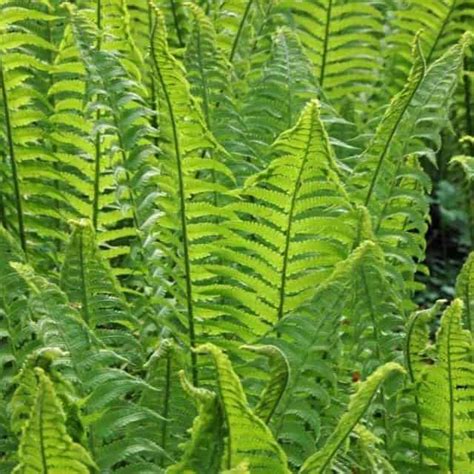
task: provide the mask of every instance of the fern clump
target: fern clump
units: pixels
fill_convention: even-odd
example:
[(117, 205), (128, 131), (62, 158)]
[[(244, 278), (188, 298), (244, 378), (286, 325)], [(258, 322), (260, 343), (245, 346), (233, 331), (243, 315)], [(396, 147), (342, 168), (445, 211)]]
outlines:
[(428, 278), (432, 193), (437, 173), (461, 171), (462, 199), (471, 225), (473, 104), (471, 51), (474, 4), (471, 0), (387, 1), (287, 0), (172, 0), (32, 1), (0, 0), (0, 469), (1, 473), (236, 473), (473, 472), (474, 378), (472, 331), (474, 320), (474, 256), (470, 255), (452, 288), (453, 301), (419, 307)]

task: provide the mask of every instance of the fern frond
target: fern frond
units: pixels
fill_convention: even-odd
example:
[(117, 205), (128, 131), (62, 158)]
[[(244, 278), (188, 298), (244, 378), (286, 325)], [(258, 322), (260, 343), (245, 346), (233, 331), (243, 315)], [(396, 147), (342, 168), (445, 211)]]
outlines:
[(305, 0), (298, 2), (282, 2), (282, 7), (290, 12), (302, 42), (315, 67), (315, 74), (319, 81), (320, 86), (324, 88), (330, 99), (337, 100), (349, 95), (356, 95), (369, 90), (370, 84), (374, 84), (378, 79), (380, 68), (379, 56), (380, 40), (383, 28), (381, 12), (369, 2), (358, 1), (349, 3), (336, 0)]
[[(161, 458), (160, 465), (169, 464), (172, 459), (176, 459), (183, 453), (179, 448), (186, 438), (186, 432), (190, 419), (194, 413), (194, 408), (189, 399), (195, 398), (186, 396), (181, 387), (182, 383), (179, 374), (186, 367), (185, 358), (188, 354), (169, 338), (161, 337), (157, 348), (150, 358), (146, 365), (147, 372), (146, 382), (156, 390), (150, 390), (146, 389), (142, 392), (139, 403), (148, 409), (159, 413), (162, 418), (159, 424), (158, 440), (166, 455)], [(200, 405), (197, 403), (198, 410)]]
[(248, 92), (242, 101), (237, 122), (232, 128), (238, 132), (231, 136), (229, 147), (236, 155), (241, 156), (245, 161), (239, 170), (238, 176), (243, 175), (246, 170), (242, 167), (248, 163), (250, 170), (255, 169), (260, 170), (267, 166), (271, 155), (269, 155), (271, 145), (284, 130), (294, 126), (304, 106), (309, 99), (317, 95), (316, 81), (313, 75), (311, 63), (305, 55), (298, 36), (287, 28), (280, 28), (273, 35), (269, 55), (264, 63), (251, 70), (249, 80), (249, 87)]
[(107, 346), (114, 349), (137, 366), (141, 364), (141, 347), (132, 333), (138, 329), (138, 322), (131, 314), (130, 309), (108, 264), (102, 257), (97, 246), (94, 233), (88, 221), (75, 223), (61, 271), (60, 286), (68, 297), (70, 304), (78, 307), (85, 321), (96, 333)]
[(424, 432), (423, 441), (426, 461), (428, 465), (434, 462), (443, 470), (454, 472), (468, 472), (471, 468), (470, 456), (474, 449), (470, 437), (473, 427), (471, 412), (472, 395), (474, 388), (474, 365), (472, 361), (472, 336), (469, 331), (462, 328), (462, 319), (463, 305), (460, 299), (454, 301), (443, 313), (435, 347), (436, 360), (433, 365), (427, 365), (422, 376), (419, 380), (420, 386), (418, 390), (421, 407), (421, 419)]
[(266, 356), (269, 360), (270, 368), (270, 377), (268, 383), (260, 395), (258, 403), (254, 410), (256, 415), (268, 424), (280, 401), (284, 393), (288, 383), (290, 375), (290, 369), (288, 361), (285, 355), (280, 349), (275, 346), (265, 345), (245, 345), (241, 348)]
[[(445, 301), (439, 300), (430, 308), (414, 312), (410, 317), (407, 324), (404, 353), (409, 384), (398, 396), (398, 414), (393, 424), (394, 430), (394, 444), (393, 449), (395, 453), (394, 460), (398, 468), (408, 470), (416, 469), (420, 470), (427, 467), (424, 460), (423, 443), (424, 435), (418, 390), (420, 381), (430, 356), (425, 343), (429, 340), (429, 326), (438, 314), (444, 305)], [(396, 450), (401, 454), (396, 455)]]
[[(195, 311), (197, 290), (193, 280), (201, 277), (197, 264), (203, 256), (195, 244), (215, 239), (218, 231), (216, 224), (225, 217), (218, 205), (218, 195), (226, 190), (233, 181), (232, 173), (216, 156), (223, 151), (206, 127), (195, 100), (190, 92), (190, 87), (185, 77), (183, 68), (171, 54), (166, 43), (166, 31), (163, 16), (156, 8), (152, 47), (152, 60), (161, 90), (159, 99), (163, 111), (161, 115), (161, 139), (163, 155), (161, 162), (161, 175), (157, 182), (163, 192), (159, 206), (163, 213), (161, 220), (162, 226), (157, 234), (158, 246), (165, 256), (170, 259), (174, 274), (171, 278), (169, 289), (184, 310), (184, 315), (175, 324), (174, 330), (178, 337), (185, 337), (190, 348), (196, 347)], [(191, 351), (191, 362), (193, 373), (193, 384), (197, 385), (197, 367), (196, 354)], [(178, 281), (178, 289), (170, 288), (173, 281)], [(185, 326), (187, 334), (179, 329), (179, 325)]]
[(389, 50), (393, 56), (393, 61), (395, 65), (395, 77), (400, 84), (405, 71), (409, 68), (410, 52), (410, 46), (411, 39), (418, 31), (423, 30), (423, 34), (421, 38), (421, 45), (428, 64), (439, 58), (447, 49), (457, 42), (464, 32), (470, 29), (469, 25), (474, 18), (474, 2), (470, 0), (431, 0), (425, 1), (411, 0), (406, 3), (405, 8), (399, 8), (394, 12), (395, 18), (392, 22), (393, 33), (388, 37)]
[(363, 243), (346, 259), (337, 264), (332, 274), (316, 291), (311, 300), (302, 308), (282, 319), (275, 329), (277, 337), (265, 337), (264, 342), (277, 346), (287, 355), (291, 369), (288, 387), (272, 419), (275, 434), (287, 451), (291, 465), (300, 467), (313, 450), (315, 443), (321, 435), (322, 418), (331, 423), (340, 416), (339, 409), (334, 414), (331, 402), (334, 398), (337, 378), (337, 359), (340, 355), (339, 331), (342, 323), (341, 316), (353, 293), (353, 275), (360, 273), (360, 268), (376, 249), (374, 243), (368, 241)]
[[(61, 239), (63, 235), (58, 225), (61, 216), (57, 211), (57, 204), (61, 198), (45, 177), (56, 174), (49, 160), (43, 160), (43, 154), (40, 150), (44, 144), (44, 134), (39, 124), (44, 124), (46, 116), (45, 109), (33, 86), (34, 76), (47, 70), (47, 62), (40, 59), (40, 55), (37, 51), (48, 52), (54, 49), (54, 45), (28, 28), (28, 21), (32, 18), (45, 23), (55, 20), (54, 16), (44, 13), (32, 6), (20, 8), (12, 2), (3, 2), (0, 8), (1, 15), (5, 18), (0, 27), (0, 86), (1, 90), (0, 111), (2, 126), (0, 132), (0, 140), (8, 166), (3, 167), (2, 185), (3, 219), (5, 223), (19, 238), (23, 250), (27, 251), (27, 240), (31, 237), (38, 243), (42, 238)], [(23, 63), (22, 58), (31, 54), (37, 59)], [(28, 183), (28, 189), (24, 186)]]
[(4, 229), (0, 227), (0, 351), (0, 393), (5, 395), (10, 393), (13, 379), (27, 356), (36, 346), (34, 331), (31, 324), (31, 316), (28, 311), (27, 304), (27, 288), (20, 276), (11, 268), (10, 263), (24, 263), (24, 255), (17, 241)]
[(380, 367), (363, 382), (361, 383), (356, 392), (351, 398), (347, 410), (340, 420), (335, 430), (331, 435), (322, 449), (307, 459), (299, 472), (304, 473), (322, 473), (329, 469), (332, 461), (337, 452), (366, 411), (370, 405), (377, 391), (385, 380), (390, 377), (395, 373), (404, 373), (403, 367), (396, 363), (390, 362)]
[[(379, 216), (384, 204), (390, 197), (390, 192), (393, 188), (393, 180), (397, 178), (397, 171), (402, 160), (410, 154), (433, 156), (431, 149), (439, 146), (439, 131), (446, 118), (446, 109), (458, 79), (458, 75), (466, 47), (470, 42), (469, 36), (465, 36), (458, 44), (453, 47), (425, 72), (425, 63), (421, 50), (419, 39), (415, 41), (413, 66), (405, 86), (401, 92), (395, 96), (380, 123), (370, 144), (359, 160), (351, 180), (354, 199), (365, 204), (374, 216)], [(407, 141), (405, 137), (410, 137)]]
[(206, 126), (220, 142), (224, 143), (226, 137), (229, 133), (226, 122), (230, 119), (233, 113), (232, 92), (230, 85), (233, 72), (230, 64), (218, 45), (216, 32), (210, 18), (206, 16), (203, 10), (193, 3), (185, 3), (194, 16), (194, 26), (185, 52), (184, 63), (191, 88), (191, 92), (200, 102)]
[(289, 473), (285, 454), (273, 437), (270, 430), (261, 419), (256, 416), (250, 409), (240, 381), (233, 369), (228, 357), (218, 348), (211, 344), (205, 344), (195, 348), (200, 354), (208, 354), (212, 357), (217, 371), (217, 381), (228, 432), (227, 449), (222, 466), (228, 469), (236, 467), (243, 462), (247, 462), (250, 472), (264, 472)]
[(465, 326), (472, 334), (474, 330), (474, 253), (471, 253), (469, 256), (460, 272), (456, 282), (456, 297), (462, 300), (464, 304), (464, 309), (463, 313)]
[(35, 368), (35, 377), (39, 380), (30, 416), (21, 437), (19, 452), (19, 464), (13, 472), (18, 473), (41, 472), (67, 472), (72, 471), (87, 474), (95, 471), (95, 465), (87, 451), (80, 445), (74, 442), (68, 434), (65, 426), (66, 418), (62, 407), (51, 381), (41, 368)]
[(432, 188), (430, 180), (415, 156), (408, 156), (405, 161), (400, 160), (396, 174), (397, 178), (392, 181), (392, 187), (388, 197), (374, 226), (374, 231), (389, 261), (394, 262), (405, 281), (405, 286), (410, 292), (420, 289), (417, 282), (413, 281), (416, 272), (422, 270), (421, 263), (424, 259), (426, 243), (425, 236), (428, 229), (429, 211), (429, 201), (428, 197)]
[(199, 413), (195, 419), (191, 431), (191, 439), (187, 444), (185, 448), (185, 452), (181, 461), (167, 469), (167, 473), (172, 474), (179, 474), (183, 472), (205, 472), (211, 474), (216, 474), (220, 472), (220, 465), (224, 450), (224, 440), (225, 434), (223, 413), (216, 393), (206, 389), (199, 389), (192, 386), (186, 378), (184, 372), (180, 372), (181, 382), (185, 391), (193, 398), (198, 407)]
[[(224, 309), (240, 327), (249, 327), (250, 338), (243, 333), (243, 342), (250, 342), (270, 329), (274, 324), (311, 297), (315, 288), (327, 278), (335, 264), (348, 254), (354, 242), (354, 229), (351, 225), (351, 208), (339, 177), (337, 168), (326, 132), (320, 118), (318, 102), (312, 100), (304, 109), (296, 126), (282, 134), (273, 145), (274, 159), (265, 170), (249, 178), (242, 189), (234, 194), (238, 200), (226, 207), (237, 217), (228, 219), (222, 239), (215, 244), (213, 252), (222, 259), (218, 264), (206, 264), (205, 268), (223, 279), (224, 283), (217, 282), (206, 290), (234, 302), (232, 310), (229, 304)], [(215, 320), (214, 325), (225, 324), (223, 317)], [(216, 309), (216, 317), (221, 312), (224, 308)]]

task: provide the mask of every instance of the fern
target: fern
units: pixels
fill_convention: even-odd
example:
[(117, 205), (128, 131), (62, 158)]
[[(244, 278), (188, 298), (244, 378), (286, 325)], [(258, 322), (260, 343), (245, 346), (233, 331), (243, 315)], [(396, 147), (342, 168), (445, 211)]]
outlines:
[(286, 457), (283, 451), (276, 442), (267, 426), (250, 410), (240, 382), (233, 370), (228, 358), (220, 349), (210, 344), (198, 346), (197, 350), (202, 353), (211, 355), (216, 366), (218, 385), (228, 432), (228, 442), (223, 465), (228, 469), (238, 466), (242, 462), (247, 462), (252, 472), (267, 472), (271, 470), (277, 472), (288, 472), (286, 465)]
[(471, 253), (464, 265), (458, 277), (456, 284), (456, 296), (462, 300), (464, 304), (464, 311), (463, 311), (465, 327), (472, 333), (474, 326), (474, 312), (472, 292), (473, 292), (473, 274), (474, 254)]
[[(306, 0), (291, 2), (284, 0), (77, 0), (73, 2), (0, 0), (0, 472), (202, 473), (299, 472), (471, 472), (472, 458), (472, 256), (468, 259), (456, 282), (456, 299), (438, 321), (442, 301), (425, 310), (417, 304), (434, 298), (429, 273), (436, 241), (437, 210), (443, 199), (437, 183), (453, 178), (469, 216), (471, 209), (472, 61), (470, 48), (474, 0)], [(409, 377), (391, 376), (404, 370), (397, 364), (403, 362)]]
[(168, 468), (167, 472), (171, 473), (190, 472), (203, 472), (216, 473), (220, 472), (220, 463), (224, 449), (223, 438), (225, 435), (224, 431), (223, 414), (216, 394), (208, 390), (195, 388), (188, 382), (182, 371), (180, 374), (184, 390), (195, 400), (199, 407), (199, 415), (195, 418), (192, 429), (192, 439), (188, 443), (183, 459), (178, 463)]
[(394, 51), (398, 63), (396, 67), (398, 71), (403, 70), (409, 60), (409, 45), (412, 37), (418, 30), (423, 30), (422, 47), (428, 64), (440, 57), (469, 27), (467, 26), (472, 19), (473, 2), (469, 0), (449, 0), (421, 2), (414, 0), (410, 0), (404, 8), (395, 12), (396, 18), (393, 24), (394, 32), (389, 38), (391, 47)]
[[(387, 204), (392, 202), (399, 197), (410, 202), (412, 198), (407, 190), (402, 190), (396, 180), (402, 179), (403, 162), (409, 154), (430, 156), (439, 139), (437, 124), (442, 123), (438, 115), (452, 94), (462, 62), (463, 52), (470, 39), (466, 36), (458, 45), (454, 46), (424, 73), (424, 61), (418, 40), (415, 45), (414, 64), (407, 82), (403, 90), (395, 96), (380, 123), (370, 144), (355, 167), (351, 180), (354, 199), (364, 203), (375, 217), (376, 233), (383, 233), (383, 221), (389, 217), (385, 214), (389, 208)], [(421, 253), (412, 243), (405, 244), (399, 241), (397, 250), (405, 266), (412, 273), (406, 276), (412, 278), (416, 265), (416, 261), (420, 259)], [(418, 216), (407, 216), (402, 222), (402, 236), (409, 235), (416, 231), (423, 235), (424, 229), (423, 217), (426, 213), (426, 206), (421, 202), (417, 205), (420, 209)], [(407, 141), (400, 141), (400, 137), (412, 137)], [(440, 104), (436, 109), (432, 108), (435, 103)], [(428, 123), (434, 124), (429, 129)]]
[[(243, 338), (243, 342), (251, 342), (255, 336), (262, 335), (286, 315), (311, 297), (315, 286), (323, 281), (329, 274), (333, 265), (346, 256), (352, 243), (352, 230), (349, 217), (342, 221), (341, 216), (350, 214), (351, 208), (340, 182), (337, 169), (324, 127), (320, 120), (318, 104), (314, 101), (307, 105), (294, 128), (282, 134), (273, 145), (275, 157), (267, 169), (248, 180), (236, 196), (239, 200), (227, 207), (237, 216), (229, 221), (223, 238), (216, 243), (214, 252), (222, 258), (221, 264), (206, 265), (206, 269), (227, 280), (226, 284), (217, 283), (206, 290), (237, 301), (240, 307), (231, 308), (227, 305), (216, 308), (217, 312), (223, 310), (236, 319), (235, 323), (248, 328), (248, 336)], [(239, 249), (246, 249), (245, 258)]]
[[(5, 18), (1, 25), (2, 34), (0, 71), (2, 119), (2, 144), (5, 148), (5, 158), (8, 158), (8, 168), (4, 166), (3, 187), (10, 190), (3, 195), (4, 221), (18, 236), (23, 250), (27, 251), (28, 235), (34, 234), (51, 238), (60, 238), (64, 235), (52, 224), (58, 217), (55, 207), (54, 198), (55, 194), (50, 182), (43, 178), (55, 173), (48, 162), (44, 160), (41, 170), (39, 166), (43, 136), (40, 127), (34, 126), (45, 121), (45, 112), (36, 96), (33, 81), (34, 74), (47, 70), (47, 63), (34, 54), (35, 60), (25, 62), (29, 51), (48, 50), (55, 49), (51, 43), (23, 25), (29, 20), (47, 22), (53, 21), (56, 17), (32, 8), (21, 8), (9, 2), (2, 2), (2, 14)], [(22, 183), (27, 179), (30, 183), (28, 190), (28, 200)], [(53, 195), (53, 200), (49, 200), (46, 190)], [(51, 225), (43, 225), (46, 220)]]
[[(193, 260), (199, 259), (199, 252), (194, 256), (192, 246), (192, 242), (203, 237), (212, 238), (215, 233), (211, 226), (207, 228), (198, 221), (204, 210), (206, 216), (220, 220), (223, 213), (215, 205), (203, 202), (203, 198), (208, 197), (215, 203), (216, 193), (225, 191), (225, 185), (215, 182), (213, 178), (218, 174), (224, 182), (234, 179), (229, 169), (216, 159), (215, 155), (209, 158), (201, 157), (200, 152), (208, 150), (222, 151), (213, 137), (207, 130), (194, 98), (190, 94), (189, 87), (180, 65), (170, 53), (165, 42), (166, 32), (162, 14), (156, 9), (156, 22), (154, 27), (152, 53), (154, 67), (162, 90), (163, 119), (162, 134), (164, 158), (162, 165), (162, 176), (159, 183), (167, 195), (162, 197), (160, 206), (169, 221), (162, 229), (158, 238), (164, 246), (168, 243), (168, 250), (162, 248), (176, 266), (175, 272), (179, 277), (179, 292), (176, 296), (185, 309), (185, 321), (179, 320), (187, 329), (187, 338), (192, 349), (196, 346), (195, 309), (196, 300), (193, 294), (194, 289), (192, 272)], [(196, 354), (191, 351), (191, 362), (193, 369), (193, 382), (196, 386), (198, 378)], [(208, 180), (197, 179), (193, 176), (197, 170), (207, 175)], [(196, 216), (195, 222), (189, 222), (189, 216)], [(178, 232), (179, 238), (175, 238), (174, 232)]]
[(325, 88), (329, 97), (334, 100), (339, 100), (347, 94), (358, 94), (367, 90), (370, 83), (377, 81), (378, 77), (377, 71), (380, 67), (378, 56), (379, 41), (382, 31), (382, 16), (375, 6), (367, 2), (353, 2), (349, 3), (336, 0), (310, 0), (299, 2), (283, 2), (282, 7), (291, 11), (302, 41), (315, 67), (315, 73), (320, 85)]
[(131, 363), (139, 365), (141, 361), (140, 355), (141, 349), (137, 341), (132, 335), (132, 331), (136, 330), (138, 323), (132, 315), (129, 307), (108, 265), (99, 253), (91, 226), (83, 221), (75, 225), (65, 256), (60, 279), (61, 287), (68, 297), (69, 302), (79, 308), (85, 322), (95, 331), (108, 347), (114, 348), (126, 358), (132, 356)]
[(12, 472), (24, 473), (36, 471), (43, 472), (50, 472), (73, 471), (83, 473), (89, 473), (95, 466), (87, 451), (81, 446), (72, 441), (65, 428), (65, 416), (58, 398), (54, 390), (53, 384), (41, 368), (36, 368), (35, 373), (38, 383), (30, 416), (22, 433), (19, 451), (19, 464)]
[(330, 467), (331, 462), (341, 445), (367, 409), (378, 388), (387, 377), (396, 372), (404, 372), (404, 369), (399, 365), (395, 363), (388, 363), (378, 369), (361, 384), (357, 391), (352, 397), (347, 411), (343, 416), (322, 450), (316, 453), (307, 460), (299, 472), (304, 473), (314, 473), (323, 472)]
[(451, 472), (460, 471), (469, 471), (470, 462), (469, 457), (472, 450), (472, 445), (469, 441), (469, 433), (472, 427), (472, 419), (469, 414), (469, 401), (471, 396), (473, 383), (472, 346), (471, 334), (462, 328), (461, 322), (462, 314), (462, 304), (460, 300), (455, 300), (443, 314), (435, 348), (435, 360), (433, 366), (427, 366), (421, 375), (419, 393), (421, 408), (421, 417), (424, 434), (423, 443), (426, 456), (426, 462), (430, 464), (434, 463)]

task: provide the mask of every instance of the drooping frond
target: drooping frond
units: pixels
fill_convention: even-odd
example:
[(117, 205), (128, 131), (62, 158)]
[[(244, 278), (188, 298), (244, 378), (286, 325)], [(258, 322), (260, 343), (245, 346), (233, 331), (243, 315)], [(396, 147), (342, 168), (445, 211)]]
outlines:
[(397, 372), (403, 373), (404, 369), (397, 363), (390, 362), (380, 367), (363, 382), (361, 383), (356, 392), (352, 397), (346, 412), (341, 418), (335, 430), (331, 435), (322, 449), (307, 459), (299, 472), (312, 474), (323, 473), (330, 468), (332, 460), (341, 446), (369, 407), (377, 391), (385, 380)]
[(217, 474), (220, 472), (221, 462), (224, 450), (224, 441), (225, 433), (223, 412), (216, 393), (206, 389), (200, 389), (195, 387), (190, 384), (183, 372), (180, 372), (181, 380), (184, 390), (193, 398), (199, 409), (199, 415), (195, 418), (191, 431), (191, 439), (186, 445), (183, 457), (178, 463), (168, 468), (166, 473), (173, 474), (179, 474), (185, 472), (205, 472), (211, 474)]
[(290, 375), (290, 369), (288, 361), (285, 355), (280, 349), (275, 346), (267, 345), (244, 345), (243, 348), (265, 356), (269, 359), (270, 369), (270, 377), (268, 383), (260, 395), (258, 403), (254, 410), (256, 415), (268, 424), (280, 401), (287, 387)]
[(240, 381), (233, 369), (228, 357), (218, 348), (211, 344), (203, 344), (196, 349), (202, 354), (208, 354), (212, 357), (216, 367), (218, 388), (228, 432), (226, 451), (223, 460), (223, 467), (229, 469), (236, 467), (243, 462), (248, 463), (249, 472), (262, 472), (289, 473), (285, 454), (274, 438), (270, 430), (261, 419), (256, 416), (249, 407), (247, 400)]

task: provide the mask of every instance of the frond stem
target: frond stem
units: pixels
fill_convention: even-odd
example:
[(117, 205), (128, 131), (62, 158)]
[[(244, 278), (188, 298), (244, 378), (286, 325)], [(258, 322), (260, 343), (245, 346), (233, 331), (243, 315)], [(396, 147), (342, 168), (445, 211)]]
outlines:
[[(189, 251), (188, 232), (186, 218), (185, 192), (182, 165), (181, 161), (182, 159), (178, 132), (171, 99), (159, 65), (156, 59), (157, 53), (155, 49), (154, 41), (151, 41), (151, 57), (161, 85), (169, 115), (171, 124), (178, 179), (178, 184), (181, 229), (183, 244), (183, 255), (185, 271), (185, 279), (188, 325), (188, 329), (191, 349), (190, 353), (193, 384), (198, 387), (197, 353), (193, 350), (196, 346), (196, 341), (192, 297), (191, 268)], [(152, 39), (156, 33), (157, 24), (155, 23), (152, 34)]]
[(233, 42), (231, 51), (229, 57), (229, 62), (232, 63), (234, 59), (234, 58), (237, 48), (243, 29), (244, 26), (247, 20), (253, 1), (254, 0), (248, 0), (245, 10), (238, 28), (238, 30)]

